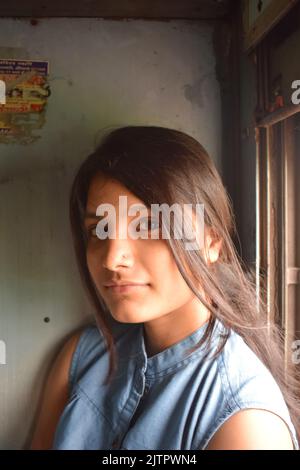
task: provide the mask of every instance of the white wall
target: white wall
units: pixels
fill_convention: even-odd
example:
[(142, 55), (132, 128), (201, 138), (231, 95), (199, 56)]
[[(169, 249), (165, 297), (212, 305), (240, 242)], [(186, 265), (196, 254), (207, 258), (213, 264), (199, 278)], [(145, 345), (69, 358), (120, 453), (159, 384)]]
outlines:
[[(133, 20), (115, 21), (99, 19), (40, 19), (35, 27), (26, 19), (0, 19), (0, 59), (46, 60), (50, 62), (50, 84), (52, 93), (48, 101), (45, 124), (37, 133), (41, 138), (30, 144), (0, 144), (0, 340), (5, 341), (7, 365), (0, 364), (0, 449), (19, 449), (27, 445), (42, 383), (53, 358), (67, 335), (88, 319), (92, 312), (80, 283), (73, 254), (68, 219), (68, 193), (75, 169), (99, 141), (102, 129), (112, 126), (129, 124), (162, 125), (185, 131), (199, 139), (215, 160), (220, 170), (221, 134), (219, 87), (215, 75), (215, 61), (212, 40), (213, 27), (202, 22), (184, 21), (153, 21)], [(44, 323), (44, 317), (50, 317), (50, 322)]]

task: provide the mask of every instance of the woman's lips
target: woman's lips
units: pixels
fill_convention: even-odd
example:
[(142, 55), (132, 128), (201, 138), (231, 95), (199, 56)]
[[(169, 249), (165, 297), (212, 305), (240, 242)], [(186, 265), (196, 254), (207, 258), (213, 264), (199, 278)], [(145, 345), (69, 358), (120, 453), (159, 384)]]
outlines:
[(110, 292), (115, 294), (120, 293), (132, 293), (141, 290), (141, 289), (150, 286), (147, 284), (130, 284), (126, 285), (120, 285), (106, 286), (106, 289)]

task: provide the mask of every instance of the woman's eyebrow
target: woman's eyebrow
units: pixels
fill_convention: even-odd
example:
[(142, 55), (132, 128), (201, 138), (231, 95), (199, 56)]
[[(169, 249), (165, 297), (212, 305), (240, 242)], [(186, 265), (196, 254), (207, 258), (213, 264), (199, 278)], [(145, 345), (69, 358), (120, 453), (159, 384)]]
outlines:
[(85, 215), (84, 220), (91, 218), (94, 219), (100, 219), (104, 217), (103, 215), (97, 215), (93, 212), (87, 212)]
[[(90, 218), (101, 218), (105, 216), (101, 215), (96, 215), (95, 212), (87, 211), (89, 212), (86, 212), (84, 217), (85, 219)], [(151, 208), (146, 207), (146, 208), (148, 215), (151, 215)]]

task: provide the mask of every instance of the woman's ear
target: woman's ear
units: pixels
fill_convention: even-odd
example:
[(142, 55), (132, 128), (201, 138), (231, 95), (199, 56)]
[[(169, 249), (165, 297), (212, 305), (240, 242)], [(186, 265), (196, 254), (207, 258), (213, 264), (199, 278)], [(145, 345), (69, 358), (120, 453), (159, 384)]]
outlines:
[(220, 253), (222, 245), (222, 240), (218, 238), (217, 237), (213, 232), (211, 229), (209, 229), (205, 228), (205, 241), (204, 254), (205, 260), (208, 265), (215, 263), (218, 260)]

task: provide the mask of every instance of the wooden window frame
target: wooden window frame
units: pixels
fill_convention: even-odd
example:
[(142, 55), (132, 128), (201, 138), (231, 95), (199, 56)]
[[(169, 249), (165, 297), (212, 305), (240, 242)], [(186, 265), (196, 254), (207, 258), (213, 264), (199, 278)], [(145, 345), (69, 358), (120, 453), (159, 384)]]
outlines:
[[(257, 147), (256, 156), (256, 213), (257, 257), (256, 261), (257, 285), (257, 295), (264, 295), (267, 306), (269, 323), (274, 322), (280, 325), (284, 333), (284, 366), (286, 372), (292, 365), (292, 342), (300, 336), (296, 329), (297, 322), (296, 313), (296, 289), (300, 281), (300, 269), (297, 265), (296, 254), (295, 222), (296, 216), (294, 203), (296, 194), (295, 173), (295, 160), (297, 156), (294, 139), (294, 124), (296, 115), (300, 116), (300, 105), (286, 107), (266, 116), (256, 123), (256, 143)], [(265, 281), (261, 280), (262, 273)]]

